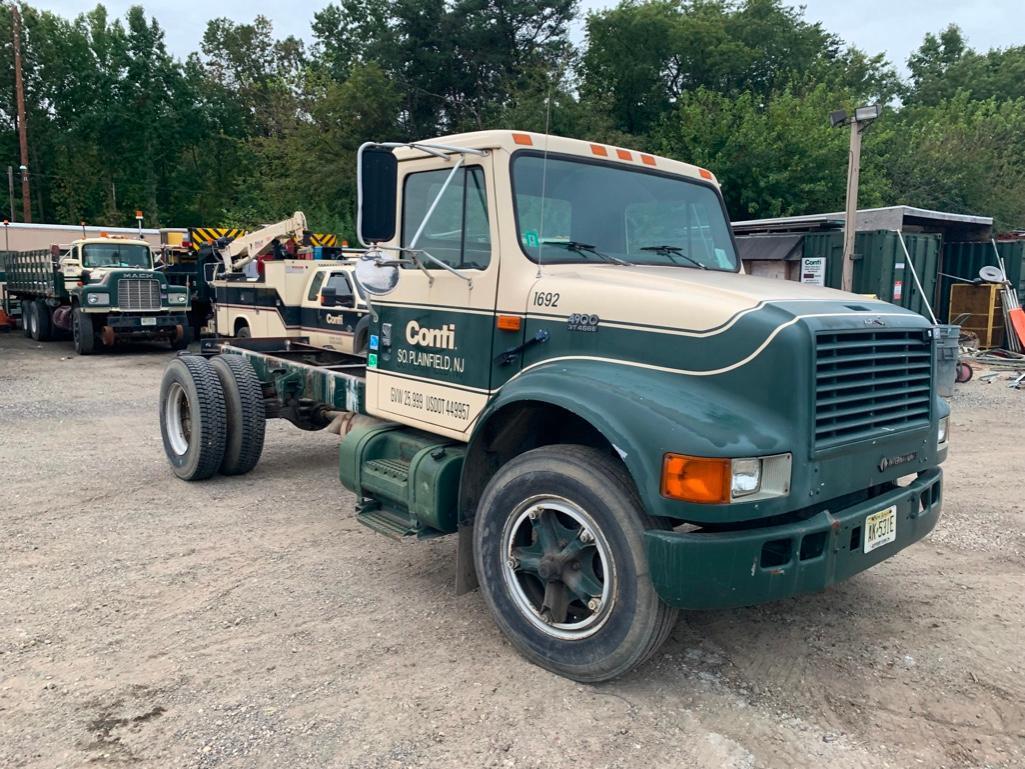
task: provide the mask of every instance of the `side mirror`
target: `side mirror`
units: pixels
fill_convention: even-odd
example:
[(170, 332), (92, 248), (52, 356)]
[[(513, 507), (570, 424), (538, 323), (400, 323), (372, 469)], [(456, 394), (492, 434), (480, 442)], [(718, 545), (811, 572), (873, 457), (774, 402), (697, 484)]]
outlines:
[(356, 264), (353, 274), (357, 282), (363, 289), (366, 294), (377, 296), (388, 294), (395, 288), (399, 279), (399, 272), (398, 265), (393, 261), (389, 262), (384, 260), (383, 256), (378, 249), (363, 255)]
[(367, 143), (360, 148), (358, 160), (358, 202), (357, 229), (360, 240), (364, 245), (389, 241), (395, 236), (396, 228), (397, 184), (397, 159), (390, 148)]
[(322, 287), (320, 295), (320, 303), (322, 306), (329, 307), (335, 306), (337, 302), (337, 293), (335, 287)]

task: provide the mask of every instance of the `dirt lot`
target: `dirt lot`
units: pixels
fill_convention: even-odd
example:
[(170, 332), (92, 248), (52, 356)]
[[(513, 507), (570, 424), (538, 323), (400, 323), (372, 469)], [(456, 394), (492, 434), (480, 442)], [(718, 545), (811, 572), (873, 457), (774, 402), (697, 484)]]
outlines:
[(524, 663), (496, 631), (478, 594), (453, 596), (454, 540), (397, 544), (361, 527), (352, 518), (352, 499), (336, 481), (336, 435), (301, 433), (286, 423), (270, 423), (263, 461), (249, 477), (187, 485), (171, 476), (163, 457), (156, 414), (158, 382), (169, 353), (155, 349), (77, 359), (67, 343), (37, 344), (11, 333), (0, 341), (0, 767), (566, 767), (958, 767), (1025, 767), (1025, 482), (1025, 393), (972, 381), (955, 396), (944, 515), (930, 539), (827, 593), (746, 610), (685, 614), (660, 656), (625, 679), (601, 686), (579, 686)]

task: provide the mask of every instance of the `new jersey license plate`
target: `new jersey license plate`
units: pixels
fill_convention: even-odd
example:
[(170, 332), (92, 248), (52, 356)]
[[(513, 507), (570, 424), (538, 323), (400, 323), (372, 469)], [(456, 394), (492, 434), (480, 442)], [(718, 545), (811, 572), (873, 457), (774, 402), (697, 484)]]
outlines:
[(863, 549), (864, 553), (868, 553), (881, 546), (894, 541), (896, 536), (897, 509), (895, 505), (881, 511), (868, 515), (865, 520), (864, 527), (864, 544)]
[(153, 326), (157, 325), (157, 319), (154, 317), (142, 317), (141, 320), (141, 326)]

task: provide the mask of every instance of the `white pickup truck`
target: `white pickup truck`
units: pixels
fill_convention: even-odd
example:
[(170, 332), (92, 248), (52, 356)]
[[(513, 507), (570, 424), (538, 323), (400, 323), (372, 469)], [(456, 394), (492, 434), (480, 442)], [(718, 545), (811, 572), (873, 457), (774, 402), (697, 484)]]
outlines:
[(361, 289), (352, 277), (352, 266), (344, 262), (287, 259), (264, 262), (264, 279), (254, 279), (241, 273), (224, 275), (213, 281), (216, 309), (216, 327), (219, 335), (235, 337), (306, 337), (312, 345), (348, 353), (363, 353), (367, 346), (369, 320), (367, 307)]

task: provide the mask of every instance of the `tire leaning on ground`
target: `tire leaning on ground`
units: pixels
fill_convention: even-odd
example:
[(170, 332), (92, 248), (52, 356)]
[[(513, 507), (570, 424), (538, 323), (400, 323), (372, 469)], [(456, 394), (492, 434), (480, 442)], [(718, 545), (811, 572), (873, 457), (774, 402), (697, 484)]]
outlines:
[(72, 333), (74, 348), (78, 355), (91, 355), (95, 349), (96, 337), (92, 318), (80, 308), (74, 308), (72, 318)]
[(190, 355), (179, 357), (171, 361), (165, 370), (161, 383), (159, 404), (161, 434), (165, 452), (175, 474), (184, 480), (201, 480), (209, 478), (217, 472), (224, 457), (227, 431), (225, 401), (220, 379), (209, 361), (199, 356)]
[(262, 386), (251, 364), (240, 355), (226, 354), (211, 359), (211, 366), (218, 376), (224, 395), (226, 411), (227, 434), (224, 454), (219, 470), (223, 475), (240, 475), (250, 472), (259, 461), (264, 443), (266, 418)]
[(553, 672), (581, 682), (599, 682), (619, 676), (647, 659), (667, 638), (676, 621), (677, 611), (662, 603), (648, 578), (643, 538), (644, 529), (668, 528), (667, 522), (646, 515), (623, 466), (595, 448), (573, 445), (555, 445), (528, 451), (502, 467), (487, 486), (479, 503), (474, 524), (474, 560), (481, 591), (498, 626), (525, 658)]

